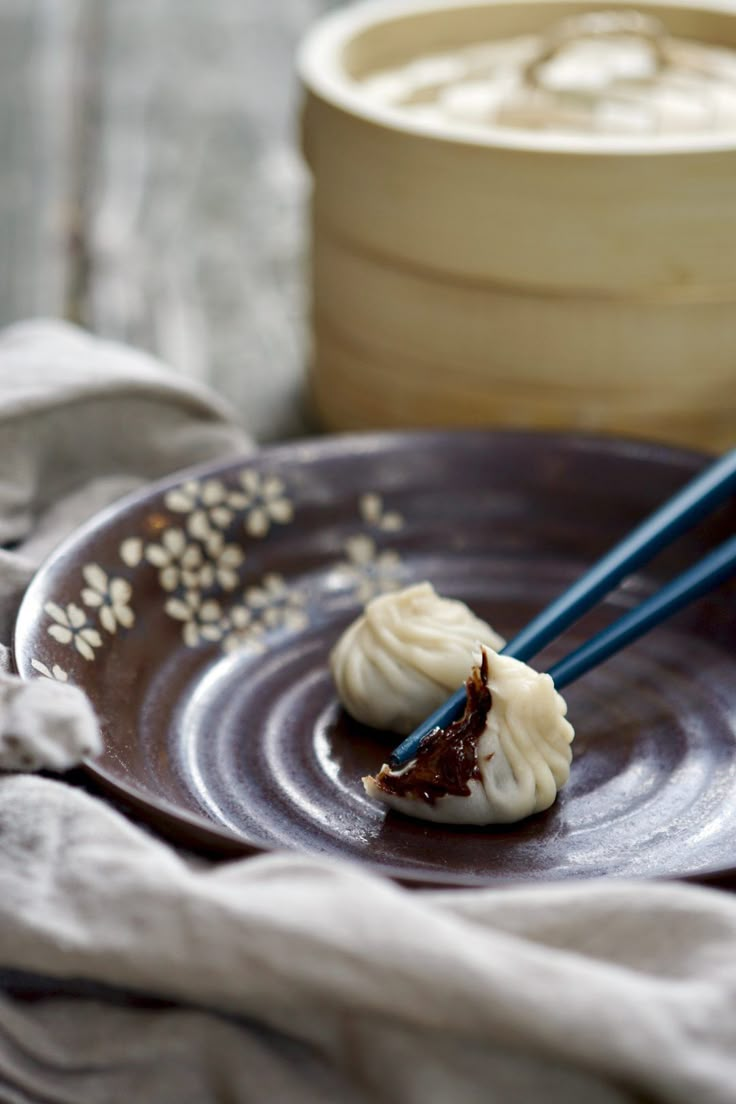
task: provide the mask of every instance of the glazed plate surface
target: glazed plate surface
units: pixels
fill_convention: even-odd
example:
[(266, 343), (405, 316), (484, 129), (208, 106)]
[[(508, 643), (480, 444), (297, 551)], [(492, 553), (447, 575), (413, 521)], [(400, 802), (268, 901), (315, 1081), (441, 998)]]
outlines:
[[(16, 626), (15, 659), (22, 676), (63, 678), (85, 688), (101, 720), (107, 750), (85, 769), (110, 793), (172, 839), (226, 856), (284, 847), (361, 862), (410, 884), (467, 886), (599, 876), (697, 877), (727, 885), (736, 872), (736, 588), (730, 584), (685, 611), (568, 689), (566, 696), (576, 734), (571, 779), (549, 811), (512, 827), (461, 829), (422, 823), (386, 811), (366, 797), (359, 779), (382, 763), (397, 738), (359, 726), (339, 708), (328, 667), (328, 652), (367, 598), (427, 578), (441, 594), (462, 599), (508, 639), (585, 568), (703, 466), (703, 456), (646, 444), (563, 434), (432, 432), (328, 438), (262, 450), (252, 456), (174, 477), (114, 506), (68, 540), (38, 573), (24, 600)], [(615, 616), (638, 602), (734, 530), (736, 506), (731, 503), (642, 570), (536, 660), (542, 670)]]

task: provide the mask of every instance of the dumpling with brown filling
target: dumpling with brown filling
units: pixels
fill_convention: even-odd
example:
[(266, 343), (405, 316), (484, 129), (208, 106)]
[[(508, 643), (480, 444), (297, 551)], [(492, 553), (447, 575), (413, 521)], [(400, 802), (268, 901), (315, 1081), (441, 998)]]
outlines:
[(415, 758), (403, 767), (393, 770), (385, 763), (376, 776), (363, 778), (367, 794), (410, 816), (438, 822), (483, 825), (514, 822), (550, 807), (569, 776), (574, 729), (566, 719), (567, 706), (549, 675), (536, 672), (526, 664), (481, 646), (466, 686), (467, 700), (464, 716), (445, 729), (436, 729), (423, 738)]

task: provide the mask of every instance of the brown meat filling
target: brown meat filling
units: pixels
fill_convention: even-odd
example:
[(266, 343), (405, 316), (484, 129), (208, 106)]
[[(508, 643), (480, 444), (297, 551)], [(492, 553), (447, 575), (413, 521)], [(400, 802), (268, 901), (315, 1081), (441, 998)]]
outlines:
[(430, 804), (447, 795), (470, 796), (469, 781), (481, 778), (477, 755), (478, 741), (485, 727), (486, 719), (492, 703), (492, 696), (487, 684), (488, 674), (487, 656), (483, 651), (481, 665), (474, 667), (466, 683), (466, 704), (463, 716), (444, 729), (437, 728), (428, 733), (419, 744), (416, 759), (400, 774), (391, 773), (385, 765), (375, 779), (376, 785), (385, 792), (396, 796), (423, 800)]

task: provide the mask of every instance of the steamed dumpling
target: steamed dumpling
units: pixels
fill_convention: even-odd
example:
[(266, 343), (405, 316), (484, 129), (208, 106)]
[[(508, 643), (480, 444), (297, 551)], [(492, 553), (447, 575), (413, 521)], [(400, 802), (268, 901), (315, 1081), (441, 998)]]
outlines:
[(340, 700), (350, 714), (365, 724), (407, 735), (462, 685), (471, 666), (473, 653), (479, 642), (498, 650), (505, 642), (489, 625), (476, 617), (463, 602), (440, 597), (429, 582), (423, 582), (400, 591), (375, 598), (367, 606), (363, 614), (344, 633), (331, 654), (330, 663)]
[(523, 663), (482, 646), (467, 685), (468, 699), (464, 716), (444, 730), (437, 729), (424, 738), (415, 759), (396, 771), (384, 765), (376, 777), (363, 778), (367, 794), (410, 816), (438, 822), (482, 825), (514, 822), (550, 807), (569, 776), (574, 729), (565, 718), (567, 707), (549, 675), (539, 673)]

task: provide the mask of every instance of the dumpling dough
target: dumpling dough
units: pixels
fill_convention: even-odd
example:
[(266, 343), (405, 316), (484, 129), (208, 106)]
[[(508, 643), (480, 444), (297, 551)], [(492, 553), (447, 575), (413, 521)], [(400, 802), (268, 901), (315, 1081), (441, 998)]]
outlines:
[(354, 718), (368, 725), (402, 734), (410, 733), (451, 694), (463, 684), (471, 667), (473, 653), (480, 642), (498, 650), (505, 642), (490, 626), (476, 617), (463, 602), (440, 597), (428, 581), (371, 600), (361, 616), (343, 634), (330, 656), (331, 668), (341, 703)]
[(550, 807), (569, 776), (574, 729), (565, 718), (567, 707), (549, 675), (538, 673), (524, 663), (482, 647), (468, 682), (468, 703), (464, 717), (446, 729), (426, 736), (414, 761), (394, 772), (385, 763), (376, 777), (363, 778), (367, 794), (410, 816), (438, 822), (482, 825), (514, 822)]

